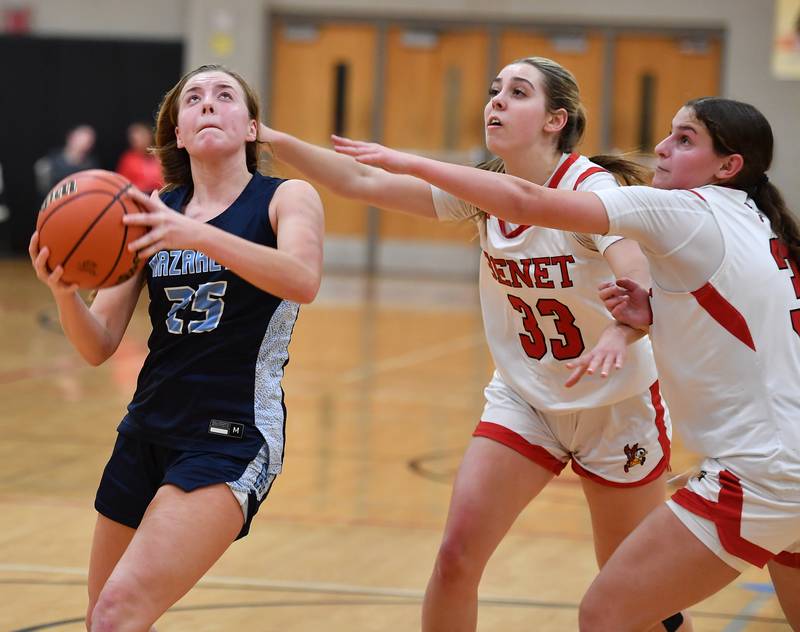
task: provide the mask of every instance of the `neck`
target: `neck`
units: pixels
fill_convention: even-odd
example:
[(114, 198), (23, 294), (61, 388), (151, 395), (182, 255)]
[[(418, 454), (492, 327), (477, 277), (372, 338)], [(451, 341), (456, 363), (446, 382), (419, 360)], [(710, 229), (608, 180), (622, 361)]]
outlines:
[(215, 161), (192, 159), (191, 164), (193, 191), (191, 205), (202, 208), (227, 207), (235, 200), (250, 180), (252, 176), (247, 170), (245, 161), (237, 155), (236, 159), (223, 159)]
[(552, 174), (562, 156), (562, 152), (551, 146), (543, 147), (533, 146), (518, 154), (503, 157), (507, 173), (527, 180), (536, 184), (542, 185)]

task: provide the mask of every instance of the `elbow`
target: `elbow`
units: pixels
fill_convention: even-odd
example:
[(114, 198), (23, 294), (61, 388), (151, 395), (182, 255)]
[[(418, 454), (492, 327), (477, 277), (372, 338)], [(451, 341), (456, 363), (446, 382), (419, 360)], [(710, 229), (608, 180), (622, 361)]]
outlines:
[(84, 360), (90, 365), (94, 367), (97, 367), (103, 364), (111, 355), (99, 352), (82, 352), (81, 354)]
[(300, 304), (309, 304), (314, 301), (319, 291), (321, 280), (319, 276), (314, 276), (316, 277), (306, 279), (292, 288), (291, 295), (286, 297), (287, 299)]
[(297, 302), (301, 304), (309, 304), (314, 301), (318, 293), (319, 287), (320, 286), (319, 282), (315, 285), (310, 285), (301, 292), (297, 298)]
[(113, 355), (117, 347), (116, 345), (112, 347), (105, 345), (101, 345), (96, 348), (84, 349), (80, 349), (80, 353), (84, 360), (90, 365), (96, 367), (101, 365)]

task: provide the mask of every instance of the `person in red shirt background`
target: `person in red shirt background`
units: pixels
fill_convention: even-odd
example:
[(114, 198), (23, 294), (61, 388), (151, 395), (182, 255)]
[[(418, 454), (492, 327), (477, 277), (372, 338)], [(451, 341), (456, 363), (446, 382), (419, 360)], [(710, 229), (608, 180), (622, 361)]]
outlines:
[(134, 122), (129, 126), (127, 131), (129, 147), (120, 157), (116, 171), (131, 181), (133, 185), (143, 192), (148, 193), (161, 188), (163, 183), (160, 163), (157, 157), (147, 151), (153, 141), (152, 129), (146, 123)]

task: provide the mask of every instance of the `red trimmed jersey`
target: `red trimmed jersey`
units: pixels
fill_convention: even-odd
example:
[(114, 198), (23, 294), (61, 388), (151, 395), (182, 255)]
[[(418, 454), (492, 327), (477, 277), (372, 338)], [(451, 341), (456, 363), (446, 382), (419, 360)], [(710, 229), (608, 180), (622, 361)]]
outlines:
[[(612, 232), (637, 237), (647, 257), (659, 257), (659, 267), (665, 269), (665, 256), (657, 255), (670, 238), (670, 225), (678, 232), (692, 236), (703, 215), (712, 217), (722, 242), (721, 260), (705, 282), (685, 291), (668, 291), (660, 286), (654, 272), (651, 336), (664, 395), (690, 449), (717, 460), (737, 477), (776, 492), (786, 501), (800, 502), (800, 275), (797, 263), (790, 260), (786, 247), (776, 238), (768, 220), (742, 191), (708, 185), (693, 191), (661, 191), (645, 187), (628, 187), (598, 193), (608, 212)], [(676, 269), (686, 265), (686, 259), (702, 257), (706, 247), (681, 247), (687, 256), (670, 251)]]
[[(498, 373), (505, 383), (537, 410), (558, 414), (609, 405), (646, 392), (657, 377), (650, 344), (646, 337), (630, 346), (625, 367), (607, 379), (587, 375), (574, 387), (568, 389), (563, 386), (570, 372), (563, 366), (594, 346), (602, 332), (613, 320), (597, 296), (598, 284), (615, 278), (601, 253), (621, 238), (576, 234), (554, 229), (520, 226), (490, 216), (479, 225), (481, 246), (480, 293), (486, 337)], [(561, 189), (589, 191), (618, 187), (614, 176), (578, 154), (563, 154), (555, 170), (544, 185)], [(433, 186), (433, 199), (439, 219), (462, 219), (476, 213), (477, 209)]]

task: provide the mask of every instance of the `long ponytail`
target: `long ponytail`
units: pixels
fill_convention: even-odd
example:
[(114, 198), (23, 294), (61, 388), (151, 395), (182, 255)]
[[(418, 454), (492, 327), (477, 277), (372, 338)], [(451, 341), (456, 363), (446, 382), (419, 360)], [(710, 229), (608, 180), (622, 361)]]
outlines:
[(778, 237), (786, 246), (792, 259), (799, 268), (800, 266), (800, 229), (796, 218), (788, 208), (780, 191), (770, 181), (765, 181), (755, 187), (750, 196), (755, 202), (761, 212), (769, 218), (772, 229)]

